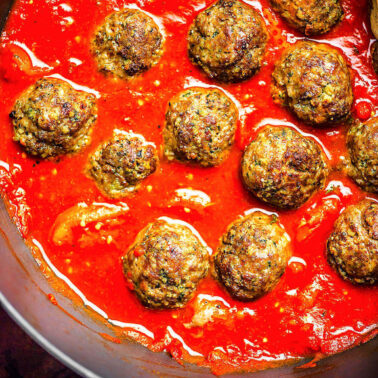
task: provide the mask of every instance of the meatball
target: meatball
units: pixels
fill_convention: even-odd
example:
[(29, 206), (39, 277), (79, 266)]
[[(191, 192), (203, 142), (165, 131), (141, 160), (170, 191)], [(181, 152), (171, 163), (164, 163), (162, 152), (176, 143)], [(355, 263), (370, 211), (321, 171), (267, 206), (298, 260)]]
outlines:
[(375, 38), (378, 39), (378, 1), (376, 0), (371, 0), (370, 3), (371, 3), (370, 12), (370, 24), (372, 32)]
[(213, 88), (190, 88), (183, 91), (173, 98), (169, 103), (166, 115), (166, 123), (164, 131), (164, 150), (166, 157), (170, 160), (176, 159), (197, 163), (203, 166), (212, 166), (219, 165), (228, 155), (230, 149), (234, 142), (235, 133), (238, 119), (238, 111), (233, 101), (220, 90)]
[(372, 45), (371, 52), (373, 67), (376, 74), (378, 75), (378, 41), (375, 41)]
[(216, 277), (233, 297), (239, 300), (246, 301), (253, 300), (271, 291), (276, 285), (284, 272), (291, 254), (291, 247), (290, 240), (283, 227), (279, 224), (276, 216), (259, 212), (255, 212), (245, 217), (238, 219), (230, 225), (227, 231), (223, 236), (219, 247), (214, 257), (214, 268)]
[(22, 145), (29, 154), (44, 158), (77, 152), (90, 142), (91, 128), (97, 117), (97, 108), (95, 95), (75, 90), (71, 85), (64, 81), (53, 78), (42, 78), (29, 88), (18, 98), (10, 115), (14, 128), (14, 140)]
[(272, 94), (274, 102), (283, 106), (287, 106), (298, 118), (307, 123), (315, 125), (321, 125), (343, 121), (350, 115), (353, 99), (351, 80), (348, 67), (342, 55), (334, 48), (327, 45), (308, 41), (301, 41), (288, 48), (277, 63), (272, 76)]
[(307, 35), (319, 35), (327, 32), (343, 18), (344, 13), (339, 0), (270, 0), (272, 7), (287, 21), (289, 25)]
[(155, 172), (158, 160), (155, 146), (151, 143), (146, 142), (144, 138), (140, 135), (116, 130), (112, 138), (101, 145), (98, 148), (90, 157), (89, 162), (89, 174), (95, 181), (98, 187), (107, 195), (114, 198), (122, 197), (126, 195), (131, 191), (135, 190), (140, 182), (154, 172)]
[(378, 280), (378, 203), (368, 200), (364, 200), (356, 205), (348, 206), (338, 219), (335, 224), (334, 230), (327, 242), (327, 258), (329, 263), (340, 275), (344, 279), (354, 284), (374, 285)]
[(247, 147), (242, 158), (242, 177), (246, 188), (261, 200), (273, 206), (285, 209), (300, 207), (305, 202), (320, 188), (324, 185), (328, 172), (328, 167), (324, 153), (317, 143), (311, 139), (303, 136), (291, 128), (266, 126)]
[(236, 0), (220, 0), (207, 9), (198, 14), (190, 28), (188, 36), (188, 52), (193, 63), (198, 64), (205, 72), (210, 77), (223, 82), (238, 82), (249, 78), (255, 74), (260, 68), (268, 37), (265, 24), (261, 16), (251, 7), (243, 2)]
[(92, 42), (92, 50), (98, 65), (99, 70), (105, 73), (109, 73), (123, 79), (135, 76), (149, 69), (158, 62), (162, 54), (163, 38), (158, 26), (150, 16), (140, 10), (134, 9), (125, 9), (109, 15), (98, 29)]
[(124, 272), (126, 279), (142, 303), (146, 306), (154, 308), (182, 308), (192, 297), (201, 279), (205, 277), (208, 271), (209, 263), (209, 254), (207, 248), (201, 238), (184, 222), (163, 217), (150, 224), (138, 234), (134, 243), (122, 259)]
[(368, 191), (378, 193), (378, 116), (370, 119), (365, 123), (356, 122), (350, 129), (347, 136), (347, 142), (350, 158), (350, 166), (348, 170), (349, 175), (355, 180), (358, 185)]

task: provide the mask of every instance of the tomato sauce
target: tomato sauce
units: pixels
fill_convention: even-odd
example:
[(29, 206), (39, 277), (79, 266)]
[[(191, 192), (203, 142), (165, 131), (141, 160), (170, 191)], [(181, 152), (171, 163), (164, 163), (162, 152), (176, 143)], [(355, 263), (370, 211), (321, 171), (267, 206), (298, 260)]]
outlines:
[[(0, 185), (11, 215), (45, 273), (60, 290), (101, 318), (117, 335), (116, 340), (135, 339), (154, 351), (167, 350), (178, 362), (189, 361), (210, 367), (216, 375), (234, 371), (263, 369), (311, 356), (321, 357), (339, 352), (372, 338), (377, 334), (378, 308), (378, 287), (356, 287), (342, 280), (328, 265), (325, 255), (325, 244), (335, 221), (345, 207), (367, 197), (377, 200), (376, 196), (362, 191), (337, 168), (346, 154), (345, 141), (346, 125), (315, 129), (300, 122), (285, 109), (273, 104), (270, 94), (271, 72), (283, 49), (304, 36), (286, 25), (270, 8), (267, 0), (247, 1), (263, 15), (271, 35), (261, 71), (247, 82), (220, 86), (237, 101), (241, 116), (235, 145), (229, 158), (219, 167), (205, 169), (161, 159), (157, 172), (145, 180), (138, 191), (122, 200), (111, 200), (102, 195), (85, 173), (88, 155), (117, 128), (142, 134), (161, 150), (165, 111), (169, 99), (184, 88), (191, 86), (218, 86), (188, 61), (186, 37), (190, 24), (198, 12), (209, 6), (212, 1), (196, 0), (107, 0), (17, 0), (1, 37), (0, 56)], [(288, 125), (319, 140), (333, 169), (324, 188), (298, 210), (277, 212), (293, 242), (293, 256), (278, 286), (268, 295), (247, 304), (234, 300), (210, 276), (202, 281), (194, 297), (184, 309), (158, 311), (144, 308), (125, 283), (120, 259), (139, 231), (148, 223), (163, 215), (182, 220), (192, 225), (214, 251), (228, 224), (247, 211), (255, 209), (276, 212), (258, 201), (244, 189), (240, 179), (240, 162), (243, 149), (256, 134), (257, 129), (265, 124)], [(92, 143), (83, 151), (73, 156), (45, 161), (30, 157), (12, 140), (13, 133), (9, 114), (17, 97), (40, 77), (51, 75), (64, 78), (95, 92), (98, 96), (99, 115), (93, 130)], [(99, 73), (88, 47), (95, 29), (109, 13), (130, 5), (137, 6), (155, 17), (165, 35), (165, 52), (159, 63), (144, 74), (130, 81), (114, 80)], [(336, 46), (345, 54), (353, 75), (355, 100), (353, 115), (364, 120), (378, 110), (378, 82), (370, 61), (371, 34), (366, 0), (343, 0), (345, 19), (329, 33), (313, 39)], [(69, 240), (58, 245), (52, 241), (51, 231), (58, 216), (79, 203), (85, 203), (89, 208), (113, 205), (128, 207), (121, 215), (97, 222), (73, 223)]]

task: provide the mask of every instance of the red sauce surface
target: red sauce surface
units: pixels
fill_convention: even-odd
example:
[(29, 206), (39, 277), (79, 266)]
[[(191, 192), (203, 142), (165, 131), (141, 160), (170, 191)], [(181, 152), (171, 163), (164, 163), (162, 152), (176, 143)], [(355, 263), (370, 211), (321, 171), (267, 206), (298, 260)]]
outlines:
[[(106, 313), (108, 318), (125, 323), (122, 328), (116, 327), (118, 336), (136, 339), (153, 350), (168, 350), (178, 361), (189, 360), (209, 367), (218, 374), (230, 371), (259, 369), (306, 356), (334, 354), (371, 338), (377, 333), (378, 309), (378, 287), (356, 287), (342, 280), (328, 265), (325, 256), (325, 243), (336, 219), (345, 207), (366, 197), (377, 198), (362, 191), (349, 179), (336, 171), (330, 174), (326, 187), (297, 211), (279, 211), (280, 220), (292, 239), (294, 256), (279, 284), (271, 293), (253, 302), (244, 303), (233, 300), (210, 276), (202, 281), (193, 300), (184, 309), (157, 311), (144, 308), (125, 284), (120, 259), (139, 231), (148, 223), (161, 216), (184, 220), (194, 227), (214, 251), (228, 224), (246, 211), (255, 208), (276, 211), (259, 202), (243, 188), (239, 175), (240, 160), (243, 149), (262, 124), (291, 125), (321, 141), (334, 168), (345, 154), (345, 124), (320, 130), (308, 127), (293, 117), (288, 111), (272, 103), (270, 92), (271, 72), (283, 48), (303, 37), (283, 23), (269, 7), (267, 0), (249, 1), (264, 17), (271, 35), (262, 69), (255, 77), (241, 84), (222, 85), (240, 104), (241, 119), (236, 142), (229, 158), (220, 167), (204, 169), (162, 159), (157, 172), (144, 181), (139, 191), (123, 200), (130, 208), (126, 215), (104, 222), (98, 231), (94, 223), (74, 228), (72, 243), (55, 246), (50, 239), (50, 231), (58, 215), (79, 203), (119, 203), (103, 196), (84, 172), (88, 155), (117, 128), (142, 134), (161, 148), (166, 105), (169, 99), (185, 87), (197, 85), (216, 85), (191, 64), (187, 56), (186, 37), (189, 25), (199, 11), (210, 5), (211, 1), (183, 0), (98, 1), (94, 0), (18, 0), (1, 37), (0, 64), (0, 183), (15, 221), (47, 276), (53, 264), (61, 274), (60, 289), (69, 296), (71, 292), (66, 282), (76, 286), (87, 300)], [(12, 126), (8, 116), (18, 96), (40, 77), (58, 73), (65, 78), (99, 92), (99, 114), (90, 146), (77, 155), (49, 161), (28, 157), (12, 139)], [(158, 18), (165, 34), (165, 51), (160, 63), (141, 76), (129, 81), (113, 80), (100, 74), (89, 51), (89, 43), (95, 29), (105, 16), (132, 3)], [(370, 62), (371, 33), (368, 19), (367, 0), (344, 0), (343, 5), (346, 14), (343, 21), (329, 33), (316, 39), (340, 48), (344, 53), (353, 73), (355, 102), (354, 116), (363, 119), (378, 110), (377, 78)], [(206, 301), (221, 308), (203, 327), (190, 327), (197, 303)], [(211, 197), (208, 207), (178, 199), (175, 190), (182, 188), (199, 190)]]

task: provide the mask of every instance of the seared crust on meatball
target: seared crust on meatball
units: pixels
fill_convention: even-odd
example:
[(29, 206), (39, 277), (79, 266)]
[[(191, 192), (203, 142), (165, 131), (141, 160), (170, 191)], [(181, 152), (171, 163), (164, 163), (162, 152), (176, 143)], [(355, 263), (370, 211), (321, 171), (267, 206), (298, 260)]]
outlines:
[(347, 173), (354, 179), (359, 186), (368, 191), (378, 193), (378, 117), (373, 117), (364, 123), (356, 122), (349, 130), (347, 137), (347, 142), (350, 158), (350, 166)]
[(97, 117), (97, 108), (95, 95), (75, 90), (71, 85), (64, 81), (53, 78), (41, 78), (18, 98), (10, 115), (14, 128), (14, 140), (22, 145), (29, 154), (44, 158), (77, 152), (90, 142), (91, 128)]
[(260, 212), (255, 212), (233, 222), (223, 236), (219, 247), (214, 257), (214, 265), (216, 277), (234, 298), (244, 301), (253, 300), (271, 291), (276, 285), (284, 272), (291, 254), (290, 240), (284, 229), (277, 221), (277, 217)]
[(139, 233), (134, 243), (122, 259), (124, 272), (127, 281), (143, 304), (148, 307), (155, 308), (178, 308), (183, 307), (193, 295), (200, 280), (207, 275), (209, 264), (209, 257), (207, 249), (199, 238), (185, 223), (167, 218), (161, 218), (151, 223)]
[(137, 75), (149, 69), (158, 62), (162, 54), (163, 38), (158, 26), (150, 16), (140, 10), (134, 9), (124, 9), (107, 16), (104, 22), (96, 31), (95, 36), (92, 42), (92, 50), (98, 65), (99, 70), (105, 73), (109, 73), (124, 79), (130, 77)]
[(203, 166), (212, 166), (219, 165), (228, 155), (230, 149), (234, 142), (235, 133), (238, 119), (238, 111), (233, 101), (220, 90), (213, 88), (196, 88), (198, 87), (185, 90), (176, 95), (169, 103), (166, 115), (166, 123), (164, 131), (164, 151), (167, 158), (171, 160), (175, 158), (186, 161), (197, 163)]
[(112, 138), (101, 145), (97, 149), (90, 157), (88, 171), (90, 175), (95, 181), (98, 187), (107, 195), (114, 198), (122, 197), (126, 195), (131, 191), (135, 190), (139, 183), (144, 179), (150, 175), (156, 170), (158, 159), (155, 146), (151, 143), (146, 142), (144, 138), (140, 135), (116, 130)]
[(298, 118), (307, 123), (315, 125), (320, 125), (339, 122), (344, 120), (350, 115), (353, 99), (352, 85), (348, 67), (343, 57), (336, 49), (325, 44), (307, 41), (301, 41), (286, 49), (277, 63), (272, 76), (272, 96), (275, 103), (288, 107)]
[(261, 200), (273, 206), (281, 208), (297, 208), (307, 201), (316, 191), (324, 185), (328, 172), (328, 168), (323, 151), (316, 142), (309, 138), (303, 136), (291, 128), (266, 126), (245, 150), (242, 160), (242, 176), (245, 186), (249, 190)]
[(268, 36), (265, 24), (261, 16), (250, 6), (239, 0), (220, 0), (207, 9), (198, 14), (190, 28), (188, 36), (188, 47), (189, 55), (194, 64), (198, 64), (205, 72), (210, 77), (223, 82), (238, 82), (249, 78), (255, 74), (260, 68)]
[(344, 14), (342, 7), (339, 0), (270, 0), (272, 7), (287, 21), (289, 25), (307, 35), (316, 35), (326, 33), (342, 19)]
[(334, 230), (327, 242), (327, 257), (330, 264), (339, 274), (342, 278), (354, 284), (372, 285), (376, 283), (378, 279), (378, 204), (370, 200), (364, 200), (356, 205), (348, 206), (338, 219), (335, 224)]

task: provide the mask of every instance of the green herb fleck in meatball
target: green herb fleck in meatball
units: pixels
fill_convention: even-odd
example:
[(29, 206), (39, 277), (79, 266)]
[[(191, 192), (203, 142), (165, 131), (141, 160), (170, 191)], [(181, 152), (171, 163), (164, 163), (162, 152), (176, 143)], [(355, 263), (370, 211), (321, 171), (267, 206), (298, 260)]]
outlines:
[(90, 156), (88, 170), (90, 175), (95, 181), (97, 185), (106, 195), (116, 198), (122, 197), (136, 189), (140, 182), (156, 171), (158, 160), (157, 154), (155, 146), (151, 143), (146, 142), (144, 138), (138, 134), (128, 133), (116, 130), (113, 137), (98, 147), (96, 151)]
[(192, 297), (199, 283), (207, 274), (209, 265), (209, 256), (208, 251), (199, 236), (188, 226), (183, 222), (173, 220), (169, 218), (160, 218), (149, 225), (139, 233), (134, 243), (122, 259), (125, 278), (136, 294), (139, 299), (145, 306), (153, 308), (182, 308)]
[(30, 87), (18, 98), (10, 115), (14, 128), (14, 140), (22, 145), (29, 154), (45, 158), (77, 152), (90, 143), (91, 128), (97, 117), (97, 108), (95, 95), (76, 90), (67, 82), (53, 78), (42, 78)]
[(284, 51), (281, 58), (276, 64), (272, 77), (272, 96), (275, 103), (289, 108), (300, 120), (316, 126), (340, 122), (345, 120), (349, 117), (353, 101), (352, 85), (348, 66), (342, 55), (334, 48), (328, 45), (307, 41), (300, 41)]
[(168, 109), (166, 115), (166, 123), (164, 131), (164, 149), (166, 157), (171, 160), (175, 159), (196, 163), (205, 167), (218, 165), (224, 161), (227, 157), (230, 149), (234, 142), (235, 133), (238, 119), (238, 111), (233, 101), (220, 90), (213, 88), (190, 88), (180, 93), (169, 102)]
[(268, 37), (265, 24), (261, 16), (250, 6), (240, 0), (219, 0), (207, 9), (198, 14), (190, 28), (188, 38), (188, 49), (191, 60), (202, 68), (208, 76), (222, 82), (237, 82), (248, 79), (260, 69)]
[(261, 200), (273, 206), (285, 209), (298, 208), (308, 200), (319, 188), (323, 187), (328, 173), (328, 168), (325, 156), (319, 145), (313, 140), (300, 134), (291, 128), (266, 126), (247, 147), (242, 158), (242, 177), (246, 188)]
[(334, 230), (327, 242), (327, 257), (330, 264), (339, 274), (342, 278), (354, 284), (371, 285), (375, 284), (378, 280), (378, 204), (370, 200), (365, 200), (355, 205), (349, 206), (340, 216), (335, 224)]
[(125, 79), (139, 74), (155, 65), (159, 60), (162, 54), (163, 44), (163, 38), (158, 26), (150, 16), (140, 10), (134, 9), (124, 9), (120, 11), (110, 14), (96, 31), (95, 36), (92, 42), (92, 50), (98, 65), (100, 71)]
[(344, 12), (339, 0), (270, 0), (272, 7), (287, 21), (289, 25), (307, 35), (317, 35), (326, 33), (339, 22), (343, 19)]
[(234, 298), (244, 301), (251, 301), (271, 291), (277, 284), (284, 273), (291, 254), (291, 247), (290, 240), (283, 227), (279, 224), (276, 216), (259, 212), (255, 212), (233, 222), (223, 236), (219, 247), (214, 257), (214, 266), (216, 277)]
[(347, 137), (347, 142), (350, 158), (350, 165), (347, 173), (354, 179), (359, 186), (368, 191), (376, 193), (378, 192), (378, 117), (374, 117), (363, 123), (356, 121), (349, 130)]

